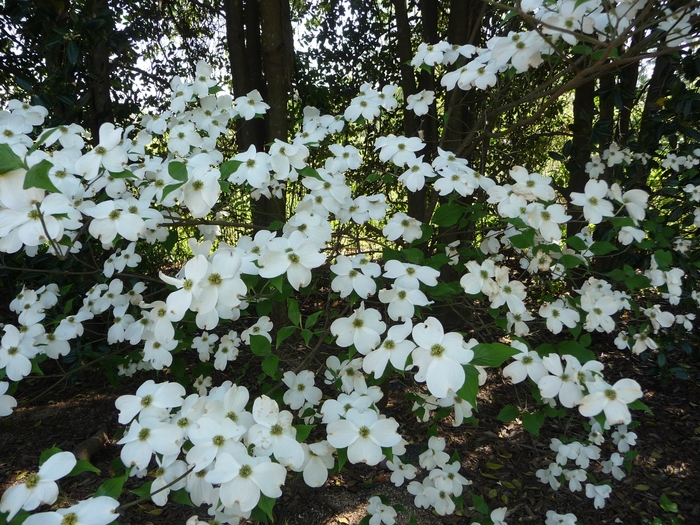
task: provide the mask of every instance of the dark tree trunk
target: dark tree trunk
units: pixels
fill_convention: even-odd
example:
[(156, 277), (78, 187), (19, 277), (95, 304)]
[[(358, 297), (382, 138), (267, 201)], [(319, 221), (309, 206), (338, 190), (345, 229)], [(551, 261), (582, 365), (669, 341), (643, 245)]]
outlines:
[[(110, 59), (111, 52), (108, 41), (109, 34), (98, 28), (91, 36), (92, 43), (88, 57), (88, 68), (89, 78), (93, 82), (89, 84), (90, 100), (90, 110), (84, 121), (92, 134), (92, 140), (95, 145), (99, 142), (99, 128), (104, 122), (114, 122), (113, 108), (111, 97), (111, 79), (112, 71)], [(106, 0), (98, 0), (93, 7), (93, 16), (104, 16), (103, 11), (108, 11), (109, 7)]]
[[(224, 5), (229, 53), (233, 80), (234, 96), (240, 97), (257, 88), (270, 108), (264, 120), (238, 121), (237, 134), (239, 150), (244, 151), (252, 145), (259, 151), (275, 139), (287, 141), (288, 137), (288, 121), (287, 116), (294, 56), (290, 9), (288, 0), (225, 0)], [(268, 199), (263, 197), (253, 203), (253, 222), (260, 226), (269, 226), (272, 222), (285, 219), (285, 199)]]
[[(595, 79), (576, 87), (573, 106), (574, 120), (571, 128), (573, 132), (571, 158), (566, 164), (569, 175), (569, 185), (562, 190), (568, 201), (572, 192), (583, 192), (585, 186), (589, 179), (588, 175), (585, 170), (586, 163), (590, 160), (591, 149), (590, 144), (595, 106)], [(574, 215), (572, 219), (567, 225), (567, 236), (573, 236), (587, 226), (581, 215), (571, 211)]]

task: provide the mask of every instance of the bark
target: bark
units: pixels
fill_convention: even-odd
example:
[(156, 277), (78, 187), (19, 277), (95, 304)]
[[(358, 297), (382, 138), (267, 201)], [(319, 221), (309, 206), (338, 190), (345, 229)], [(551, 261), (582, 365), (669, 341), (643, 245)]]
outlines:
[[(259, 89), (262, 95), (262, 58), (261, 54), (257, 2), (241, 0), (225, 0), (224, 7), (226, 18), (227, 44), (233, 83), (234, 97), (244, 96), (254, 89)], [(262, 148), (264, 143), (264, 125), (262, 120), (254, 119), (250, 121), (239, 120), (236, 127), (237, 141), (241, 151), (247, 150), (250, 145), (254, 145), (258, 148)]]
[[(288, 140), (288, 106), (291, 89), (291, 82), (294, 57), (290, 10), (288, 0), (261, 0), (260, 5), (263, 65), (266, 84), (266, 101), (271, 106), (266, 118), (267, 122), (266, 142), (270, 143), (277, 139), (284, 141)], [(253, 206), (253, 220), (256, 225), (268, 225), (275, 221), (285, 221), (285, 198), (261, 198)]]
[[(237, 137), (239, 150), (244, 151), (252, 145), (259, 151), (275, 139), (288, 140), (288, 104), (291, 91), (291, 83), (294, 54), (289, 0), (225, 0), (224, 7), (226, 18), (227, 40), (235, 97), (244, 96), (255, 88), (259, 91), (270, 108), (264, 120), (237, 121)], [(253, 202), (253, 223), (259, 226), (267, 226), (273, 222), (285, 218), (285, 199), (262, 199)]]
[[(585, 185), (589, 178), (585, 170), (586, 163), (590, 160), (591, 149), (590, 144), (590, 139), (592, 131), (593, 117), (595, 109), (595, 80), (591, 80), (578, 86), (575, 91), (573, 107), (574, 119), (571, 129), (573, 132), (571, 158), (566, 164), (570, 179), (569, 184), (563, 191), (568, 202), (572, 192), (583, 192)], [(567, 223), (567, 236), (574, 235), (587, 225), (580, 214), (576, 215), (574, 211), (570, 211), (573, 215), (572, 220)]]
[[(395, 11), (399, 59), (401, 79), (400, 84), (405, 97), (416, 92), (416, 86), (414, 70), (410, 63), (412, 58), (411, 49), (411, 30), (407, 13), (406, 0), (393, 0), (393, 3)], [(417, 130), (417, 120), (413, 112), (403, 111), (403, 121), (404, 135), (409, 137), (414, 135)]]
[[(90, 99), (90, 110), (85, 122), (92, 132), (92, 142), (96, 145), (99, 141), (99, 128), (104, 122), (114, 122), (113, 107), (111, 97), (111, 86), (112, 66), (110, 60), (111, 52), (108, 41), (109, 32), (99, 29), (90, 34), (92, 45), (88, 57), (88, 78), (93, 80), (89, 85)], [(99, 0), (94, 3), (92, 17), (103, 16), (103, 12), (110, 10), (106, 0)]]
[[(439, 42), (438, 29), (438, 5), (437, 0), (419, 0), (422, 22), (422, 40), (430, 45)], [(437, 113), (434, 103), (429, 109), (429, 113), (420, 119), (419, 128), (426, 146), (421, 152), (428, 161), (434, 156), (437, 146), (438, 139), (437, 134)], [(420, 190), (408, 193), (408, 215), (424, 223), (429, 222), (432, 210), (428, 203), (427, 186)], [(419, 74), (419, 81), (418, 90), (435, 91), (436, 84), (433, 72), (421, 70)]]
[(637, 84), (639, 76), (639, 63), (635, 62), (620, 68), (620, 73), (619, 80), (621, 91), (622, 106), (619, 111), (618, 140), (626, 145), (629, 140), (630, 127), (632, 111), (635, 105), (636, 100)]
[(638, 140), (641, 151), (646, 152), (652, 152), (656, 150), (659, 144), (660, 136), (657, 132), (660, 129), (657, 123), (652, 120), (653, 113), (663, 108), (658, 102), (668, 93), (670, 81), (676, 73), (674, 65), (674, 58), (669, 55), (663, 55), (655, 58), (655, 64), (653, 73), (648, 85), (646, 100), (643, 111)]

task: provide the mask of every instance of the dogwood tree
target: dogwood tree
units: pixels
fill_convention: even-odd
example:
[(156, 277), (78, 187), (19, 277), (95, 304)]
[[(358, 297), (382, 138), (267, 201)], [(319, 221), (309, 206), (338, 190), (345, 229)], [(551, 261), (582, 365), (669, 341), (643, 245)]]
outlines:
[[(438, 433), (437, 419), (448, 413), (457, 427), (478, 410), (477, 393), (489, 373), (501, 372), (513, 383), (529, 381), (537, 408), (505, 407), (505, 413), (535, 435), (560, 405), (581, 419), (582, 436), (552, 440), (553, 462), (536, 476), (554, 489), (584, 490), (595, 508), (603, 508), (613, 489), (613, 480), (588, 470), (595, 461), (616, 480), (624, 475), (622, 454), (634, 441), (631, 409), (643, 409), (641, 385), (627, 377), (610, 384), (592, 342), (600, 333), (619, 333), (615, 343), (630, 354), (647, 352), (675, 330), (693, 330), (693, 310), (700, 304), (692, 259), (698, 222), (695, 201), (700, 150), (692, 133), (680, 130), (671, 141), (659, 136), (653, 148), (642, 134), (605, 145), (583, 141), (581, 122), (591, 83), (629, 64), (687, 53), (694, 49), (697, 7), (623, 1), (612, 5), (591, 0), (584, 2), (485, 4), (502, 23), (516, 18), (520, 26), (506, 35), (486, 35), (482, 45), (439, 42), (418, 45), (411, 64), (441, 82), (420, 92), (366, 83), (338, 116), (307, 107), (296, 131), (263, 147), (240, 139), (231, 152), (227, 123), (280, 118), (256, 90), (232, 97), (217, 83), (208, 64), (198, 63), (194, 81), (175, 77), (169, 113), (143, 116), (130, 129), (102, 123), (95, 147), (83, 148), (81, 128), (43, 128), (46, 109), (13, 101), (0, 115), (6, 130), (0, 138), (0, 251), (28, 266), (75, 260), (101, 250), (95, 285), (86, 290), (57, 283), (23, 288), (9, 306), (19, 319), (2, 327), (0, 367), (14, 387), (45, 359), (57, 359), (84, 341), (84, 325), (101, 316), (109, 325), (109, 344), (122, 352), (102, 362), (128, 376), (142, 368), (169, 371), (180, 383), (146, 381), (135, 393), (118, 399), (119, 423), (129, 425), (120, 441), (124, 476), (141, 478), (156, 469), (147, 495), (158, 505), (166, 504), (170, 491), (185, 490), (220, 523), (269, 514), (290, 469), (314, 487), (347, 462), (375, 465), (387, 458), (400, 486), (417, 473), (402, 462), (407, 444), (400, 423), (381, 408), (388, 393), (377, 387), (398, 373), (417, 383), (412, 415)], [(568, 159), (558, 152), (544, 175), (527, 166), (470, 165), (468, 160), (482, 144), (521, 132), (558, 99), (573, 92), (574, 127)], [(417, 505), (447, 515), (464, 504), (463, 490), (471, 484), (445, 451), (445, 440), (425, 433), (427, 446), (418, 463), (426, 476), (407, 485)], [(6, 521), (23, 519), (41, 504), (56, 502), (55, 481), (69, 473), (65, 453), (54, 451), (32, 479), (5, 492), (0, 503)], [(98, 496), (64, 510), (34, 513), (27, 521), (109, 523), (120, 509), (114, 497)], [(276, 225), (226, 220), (240, 197), (280, 201), (288, 195), (291, 213)], [(491, 100), (526, 75), (542, 75), (543, 85), (528, 94), (515, 93), (503, 106), (489, 101), (479, 120), (457, 134), (468, 98)], [(289, 371), (284, 342), (295, 334), (311, 355), (329, 347), (322, 395), (306, 362)], [(139, 257), (161, 245), (184, 252), (180, 268), (163, 268), (147, 282), (138, 275)], [(260, 375), (248, 385), (206, 379), (243, 361), (259, 366)], [(422, 122), (403, 135), (382, 132), (400, 103)], [(464, 316), (489, 317), (492, 327), (483, 333), (439, 315), (445, 304)], [(507, 508), (490, 509), (472, 493), (476, 519), (506, 524)], [(499, 123), (508, 109), (535, 101), (540, 105), (532, 115)], [(374, 522), (393, 521), (393, 513), (375, 500), (370, 503)], [(618, 451), (606, 458), (600, 446), (616, 425)], [(2, 382), (0, 414), (9, 415), (16, 403)], [(556, 345), (540, 342), (533, 332), (545, 329), (560, 337)], [(316, 289), (314, 312), (300, 308), (298, 301)], [(189, 372), (180, 354), (189, 352), (203, 364)], [(572, 520), (551, 509), (546, 520)], [(362, 191), (379, 179), (385, 191)], [(333, 276), (324, 286), (321, 268)]]

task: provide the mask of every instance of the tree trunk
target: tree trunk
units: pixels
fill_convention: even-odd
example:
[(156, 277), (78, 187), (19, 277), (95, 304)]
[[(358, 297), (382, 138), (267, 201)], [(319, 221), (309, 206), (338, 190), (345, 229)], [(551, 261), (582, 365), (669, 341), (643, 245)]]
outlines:
[[(593, 117), (595, 109), (595, 80), (591, 80), (576, 87), (573, 106), (574, 118), (573, 123), (570, 127), (573, 132), (571, 158), (566, 164), (569, 175), (569, 185), (562, 190), (568, 202), (572, 192), (583, 192), (585, 185), (588, 181), (589, 177), (585, 170), (586, 163), (590, 160), (591, 149), (589, 144), (592, 131)], [(567, 224), (567, 236), (573, 236), (587, 226), (580, 213), (572, 212), (574, 216)]]

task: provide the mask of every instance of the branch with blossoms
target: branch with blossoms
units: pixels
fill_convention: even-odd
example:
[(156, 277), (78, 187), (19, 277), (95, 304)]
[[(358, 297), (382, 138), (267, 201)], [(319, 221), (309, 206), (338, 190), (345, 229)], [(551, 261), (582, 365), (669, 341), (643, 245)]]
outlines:
[[(180, 383), (145, 381), (134, 394), (118, 398), (119, 423), (128, 426), (119, 442), (124, 469), (113, 492), (58, 511), (34, 513), (24, 523), (75, 521), (87, 512), (95, 524), (114, 520), (124, 480), (153, 473), (156, 480), (140, 489), (158, 506), (166, 505), (172, 491), (185, 491), (196, 506), (208, 504), (210, 516), (221, 522), (270, 515), (290, 471), (299, 473), (307, 485), (319, 488), (348, 462), (375, 466), (386, 460), (394, 485), (407, 484), (416, 506), (451, 515), (470, 489), (476, 513), (505, 524), (507, 508), (490, 509), (461, 474), (458, 456), (448, 454), (437, 423), (444, 418), (458, 428), (478, 411), (477, 394), (490, 372), (533, 387), (536, 408), (504, 406), (499, 419), (519, 422), (536, 436), (548, 419), (579, 413), (584, 436), (554, 438), (549, 446), (555, 459), (536, 476), (552, 488), (586, 492), (596, 508), (603, 508), (613, 489), (600, 474), (621, 480), (634, 455), (633, 409), (643, 409), (641, 385), (625, 377), (610, 385), (593, 349), (593, 336), (618, 332), (614, 344), (634, 354), (649, 354), (676, 331), (693, 329), (694, 313), (671, 314), (669, 305), (696, 309), (700, 298), (683, 267), (700, 219), (697, 168), (700, 151), (687, 143), (665, 154), (660, 167), (678, 173), (679, 236), (672, 251), (653, 236), (667, 220), (661, 197), (599, 178), (605, 169), (620, 170), (650, 161), (650, 156), (616, 144), (591, 157), (585, 188), (566, 199), (552, 187), (552, 177), (515, 165), (501, 179), (475, 171), (464, 158), (440, 148), (427, 159), (421, 137), (381, 136), (373, 143), (376, 155), (402, 195), (427, 188), (435, 195), (428, 225), (389, 205), (386, 194), (359, 195), (350, 175), (365, 162), (355, 146), (333, 142), (346, 126), (387, 116), (400, 104), (397, 88), (365, 85), (340, 118), (307, 108), (297, 134), (287, 143), (277, 140), (266, 152), (251, 148), (228, 159), (216, 148), (230, 121), (263, 115), (268, 108), (258, 92), (234, 99), (218, 87), (207, 64), (199, 63), (195, 82), (174, 79), (170, 111), (145, 117), (135, 138), (111, 123), (101, 126), (98, 146), (84, 152), (83, 130), (73, 126), (41, 130), (46, 110), (13, 101), (0, 116), (0, 124), (21, 130), (0, 135), (0, 251), (30, 256), (81, 252), (83, 245), (100, 244), (107, 255), (102, 268), (104, 280), (81, 294), (54, 284), (35, 289), (26, 286), (10, 304), (18, 323), (4, 325), (0, 348), (0, 368), (15, 387), (44, 359), (61, 359), (84, 334), (84, 323), (104, 314), (112, 320), (106, 342), (135, 348), (117, 370), (131, 376), (139, 370), (176, 370), (175, 354), (193, 349), (209, 374), (190, 379), (191, 394)], [(575, 35), (612, 14), (595, 2), (585, 2), (575, 17), (562, 14), (571, 4), (541, 7), (550, 21), (541, 31), (493, 41), (484, 49), (442, 44), (420, 47), (413, 65), (451, 65), (461, 58), (473, 60), (442, 78), (448, 89), (489, 89), (507, 72), (522, 73), (546, 60), (544, 33), (570, 44), (567, 32), (549, 33), (556, 23), (576, 20)], [(213, 211), (228, 191), (268, 197), (294, 185), (305, 193), (279, 231), (262, 228), (231, 243), (221, 242), (221, 229), (241, 227)], [(198, 225), (200, 237), (187, 240), (188, 258), (177, 271), (159, 272), (158, 298), (148, 299), (142, 280), (126, 289), (124, 281), (141, 262), (139, 245), (165, 243), (172, 231)], [(76, 464), (62, 452), (26, 482), (11, 487), (0, 500), (0, 510), (10, 522), (57, 500), (56, 480), (70, 472)], [(407, 446), (399, 421), (382, 413), (383, 384), (396, 375), (417, 383), (411, 416), (426, 424), (426, 445), (416, 465), (403, 462)], [(458, 300), (493, 320), (497, 335), (449, 330), (431, 307)], [(313, 370), (284, 370), (284, 341), (295, 335), (313, 351), (330, 348), (320, 390)], [(490, 230), (449, 246), (439, 242), (438, 228), (475, 226), (483, 217), (462, 203), (470, 195), (482, 200)], [(257, 384), (213, 383), (214, 370), (227, 372), (235, 361), (254, 362), (262, 370)], [(332, 276), (324, 309), (303, 313), (294, 294), (311, 291), (326, 267)], [(382, 236), (364, 252), (344, 251), (337, 232), (364, 226)], [(593, 271), (598, 258), (635, 250), (640, 259), (601, 274)], [(370, 503), (373, 522), (393, 522), (392, 508), (380, 499)], [(285, 303), (290, 325), (275, 327), (269, 317), (274, 300)], [(427, 91), (406, 101), (419, 117), (436, 101)], [(563, 233), (574, 209), (584, 217), (588, 227), (567, 239)], [(9, 416), (17, 403), (0, 380), (0, 415)], [(675, 41), (687, 34), (684, 14), (666, 30)], [(536, 344), (533, 328), (557, 334), (557, 344)], [(167, 145), (166, 157), (146, 153), (154, 138)], [(549, 510), (547, 523), (572, 522), (571, 515)], [(607, 434), (618, 450), (605, 457)], [(443, 283), (449, 265), (459, 278)], [(434, 240), (436, 251), (424, 249), (424, 238)], [(308, 161), (316, 147), (318, 163)]]

